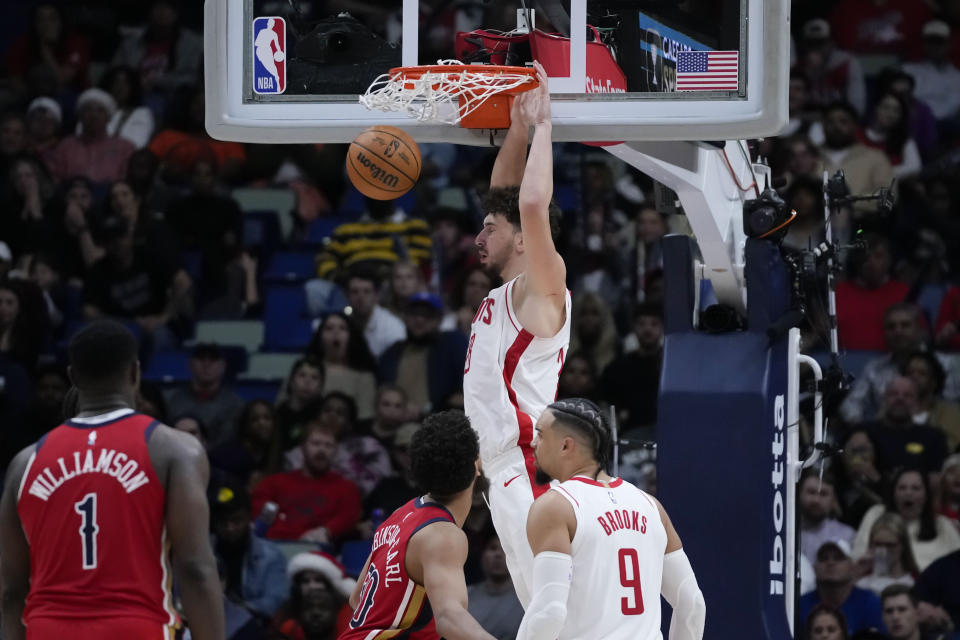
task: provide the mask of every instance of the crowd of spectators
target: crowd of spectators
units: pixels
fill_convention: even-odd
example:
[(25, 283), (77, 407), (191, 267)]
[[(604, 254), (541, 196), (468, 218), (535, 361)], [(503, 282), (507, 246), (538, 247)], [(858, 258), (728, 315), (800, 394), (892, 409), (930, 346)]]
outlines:
[[(0, 86), (0, 465), (62, 420), (60, 407), (69, 387), (62, 346), (83, 321), (105, 315), (123, 320), (140, 336), (143, 370), (172, 353), (186, 354), (190, 374), (172, 384), (160, 378), (144, 382), (138, 408), (200, 438), (211, 457), (212, 538), (220, 564), (231, 638), (331, 638), (351, 617), (346, 601), (376, 524), (418, 492), (410, 477), (407, 448), (420, 420), (430, 411), (462, 406), (462, 369), (471, 322), (494, 279), (477, 266), (472, 244), (495, 149), (422, 144), (425, 177), (403, 202), (366, 201), (348, 213), (343, 145), (249, 145), (212, 140), (203, 129), (201, 3), (154, 0), (140, 6), (39, 2), (8, 19)], [(822, 172), (842, 169), (853, 194), (869, 194), (896, 181), (897, 206), (887, 215), (864, 203), (841, 210), (833, 221), (833, 235), (843, 244), (862, 237), (866, 248), (846, 254), (836, 293), (840, 343), (858, 377), (846, 397), (826, 407), (838, 454), (823, 474), (806, 475), (800, 483), (803, 637), (844, 638), (876, 628), (886, 638), (915, 639), (960, 628), (960, 202), (960, 1), (795, 0), (787, 130), (753, 145), (753, 152), (768, 158), (786, 200), (799, 213), (783, 244), (792, 253), (824, 238)], [(598, 149), (557, 143), (555, 175), (565, 228), (559, 244), (573, 295), (572, 334), (557, 393), (615, 406), (625, 439), (642, 443), (656, 438), (656, 402), (663, 343), (661, 237), (690, 231), (684, 216), (657, 206), (653, 182)], [(252, 390), (240, 384), (233, 346), (214, 339), (196, 340), (197, 326), (208, 321), (263, 321), (269, 329), (270, 264), (287, 249), (314, 255), (310, 270), (282, 283), (297, 290), (312, 334), (295, 346), (284, 380)], [(513, 638), (520, 614), (486, 507), (479, 499), (466, 523), (471, 612), (501, 639)], [(290, 223), (276, 239), (251, 232), (237, 193), (251, 188), (291, 194)], [(657, 489), (653, 450), (641, 447), (622, 452), (622, 475), (652, 493)], [(803, 326), (805, 349), (822, 352), (828, 344), (821, 321)], [(321, 239), (310, 231), (320, 222), (330, 231)]]

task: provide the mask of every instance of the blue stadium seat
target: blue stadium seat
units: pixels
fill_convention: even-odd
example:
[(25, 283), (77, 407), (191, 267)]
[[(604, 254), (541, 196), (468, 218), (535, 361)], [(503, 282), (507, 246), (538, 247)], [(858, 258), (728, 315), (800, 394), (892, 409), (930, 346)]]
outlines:
[(190, 355), (188, 351), (161, 351), (152, 355), (147, 366), (142, 375), (143, 379), (150, 381), (167, 383), (188, 381), (191, 377), (189, 366)]
[(220, 345), (226, 364), (226, 377), (231, 380), (247, 370), (249, 355), (245, 347), (240, 345)]
[(270, 211), (249, 211), (244, 214), (243, 221), (243, 236), (244, 246), (255, 247), (267, 252), (271, 251), (280, 244), (282, 235), (279, 221), (276, 212)]
[(312, 337), (312, 323), (307, 313), (306, 298), (303, 286), (299, 284), (268, 284), (266, 288), (264, 310), (265, 333), (263, 349), (270, 351), (303, 351)]
[(277, 397), (282, 383), (280, 381), (244, 379), (231, 383), (230, 388), (242, 398), (248, 402), (255, 400), (264, 400), (272, 404), (274, 403)]
[(341, 550), (341, 561), (347, 574), (352, 577), (359, 577), (362, 570), (371, 551), (372, 546), (371, 541), (348, 541), (343, 543)]
[(303, 251), (279, 251), (273, 254), (263, 275), (264, 280), (270, 282), (301, 282), (316, 276), (316, 255), (314, 251)]
[(319, 218), (311, 222), (308, 227), (305, 242), (313, 244), (320, 244), (330, 237), (337, 226), (345, 222), (341, 218), (335, 216), (331, 217), (325, 217)]

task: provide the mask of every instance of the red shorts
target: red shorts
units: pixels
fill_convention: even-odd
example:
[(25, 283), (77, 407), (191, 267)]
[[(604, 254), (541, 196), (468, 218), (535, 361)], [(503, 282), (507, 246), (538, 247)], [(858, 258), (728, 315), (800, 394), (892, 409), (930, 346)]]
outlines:
[(139, 618), (61, 619), (43, 618), (31, 620), (26, 628), (26, 640), (108, 640), (171, 640), (175, 637), (173, 628), (164, 624)]

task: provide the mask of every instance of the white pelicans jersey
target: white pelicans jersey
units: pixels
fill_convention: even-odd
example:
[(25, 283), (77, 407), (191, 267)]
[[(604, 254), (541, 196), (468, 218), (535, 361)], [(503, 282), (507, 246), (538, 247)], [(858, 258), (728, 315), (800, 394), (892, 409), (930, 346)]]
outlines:
[(564, 324), (557, 334), (549, 338), (536, 337), (521, 327), (513, 307), (511, 295), (516, 278), (490, 291), (481, 304), (474, 318), (465, 361), (463, 388), (465, 412), (479, 436), (481, 458), (485, 464), (511, 448), (519, 446), (528, 456), (532, 466), (532, 442), (534, 424), (545, 407), (555, 400), (559, 376), (569, 343), (571, 306), (570, 292), (566, 293)]
[(577, 527), (572, 543), (573, 575), (567, 604), (568, 614), (558, 640), (662, 640), (660, 595), (663, 563), (667, 542), (667, 535), (654, 500), (632, 484), (617, 478), (605, 484), (583, 476), (576, 476), (551, 488), (569, 501), (576, 514)]

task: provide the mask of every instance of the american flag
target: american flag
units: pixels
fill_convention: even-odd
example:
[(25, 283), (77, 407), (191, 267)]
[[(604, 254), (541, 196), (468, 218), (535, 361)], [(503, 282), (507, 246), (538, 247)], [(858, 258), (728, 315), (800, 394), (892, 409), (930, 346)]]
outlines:
[(679, 51), (677, 55), (677, 82), (676, 91), (738, 90), (739, 70), (739, 51)]

